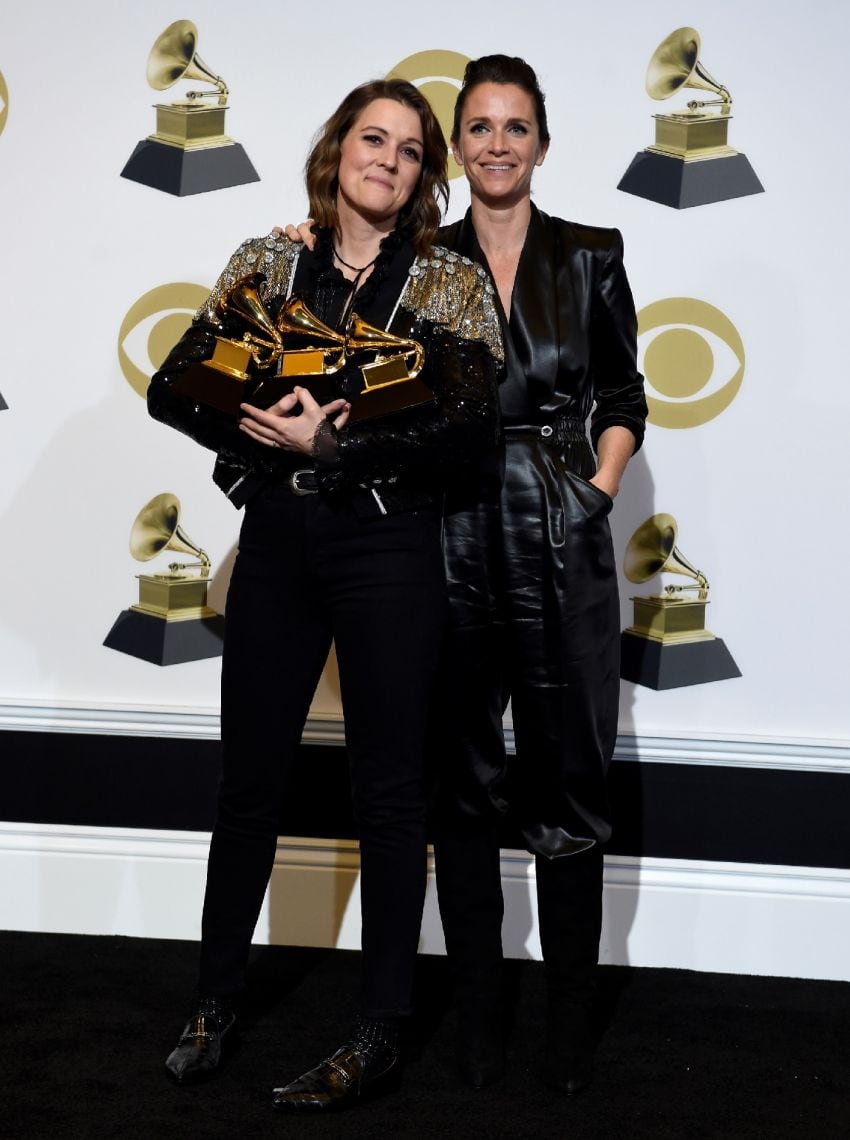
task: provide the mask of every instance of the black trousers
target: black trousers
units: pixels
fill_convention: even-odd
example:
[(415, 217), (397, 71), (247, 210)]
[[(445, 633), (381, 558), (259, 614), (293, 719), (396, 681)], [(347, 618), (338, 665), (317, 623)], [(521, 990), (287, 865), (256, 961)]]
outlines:
[[(611, 499), (587, 481), (595, 469), (592, 453), (578, 429), (568, 445), (552, 431), (506, 429), (502, 478), (446, 517), (446, 540), (450, 619), (440, 720), (441, 789), (435, 839), (437, 886), (448, 950), (460, 974), (479, 981), (501, 958), (502, 898), (499, 871), (498, 822), (509, 812), (536, 859), (540, 935), (548, 974), (583, 990), (596, 965), (601, 918), (602, 847), (611, 833), (605, 774), (616, 739), (619, 685), (619, 609), (615, 563), (608, 521)], [(511, 698), (517, 755), (506, 756), (501, 718)]]
[(360, 838), (363, 975), (362, 1010), (374, 1018), (408, 1013), (425, 889), (426, 859), (423, 744), (445, 617), (445, 589), (436, 513), (427, 510), (362, 519), (348, 506), (333, 507), (317, 495), (294, 497), (283, 483), (271, 483), (248, 503), (228, 597), (222, 676), (222, 775), (217, 818), (211, 842), (203, 918), (199, 987), (201, 993), (230, 995), (242, 988), (250, 942), (273, 865), (280, 806), (315, 689), (333, 638), (339, 668), (353, 800)]

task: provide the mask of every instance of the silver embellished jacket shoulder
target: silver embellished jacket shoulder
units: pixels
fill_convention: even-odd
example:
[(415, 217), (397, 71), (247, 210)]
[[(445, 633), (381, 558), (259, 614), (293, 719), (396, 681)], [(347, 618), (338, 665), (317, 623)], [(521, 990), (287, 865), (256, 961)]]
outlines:
[[(485, 271), (463, 255), (435, 246), (428, 257), (413, 257), (388, 330), (395, 334), (414, 337), (424, 345), (426, 361), (422, 376), (434, 393), (434, 404), (381, 420), (359, 422), (338, 431), (332, 461), (318, 463), (317, 474), (322, 492), (342, 496), (357, 489), (382, 485), (381, 496), (391, 510), (405, 510), (440, 493), (454, 471), (470, 464), (495, 445), (498, 432), (497, 376), (504, 360), (501, 333), (493, 298), (493, 287)], [(173, 382), (185, 367), (211, 357), (217, 336), (225, 331), (216, 311), (221, 294), (241, 277), (258, 270), (266, 276), (259, 292), (266, 305), (291, 293), (301, 247), (274, 233), (267, 237), (245, 240), (234, 253), (193, 323), (154, 375), (148, 390), (149, 414), (218, 453), (213, 478), (236, 506), (242, 506), (264, 479), (285, 473), (294, 464), (290, 453), (261, 447), (239, 430), (236, 421), (211, 408), (178, 395)]]

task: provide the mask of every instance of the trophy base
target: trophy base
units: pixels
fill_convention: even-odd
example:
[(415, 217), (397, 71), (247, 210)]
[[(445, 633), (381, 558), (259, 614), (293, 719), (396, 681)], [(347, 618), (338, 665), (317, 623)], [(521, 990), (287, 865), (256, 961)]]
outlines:
[(417, 378), (413, 378), (388, 383), (385, 385), (364, 389), (352, 402), (349, 422), (355, 423), (378, 417), (386, 416), (434, 402), (434, 394), (425, 382)]
[(262, 408), (268, 408), (284, 396), (291, 393), (296, 386), (305, 388), (320, 405), (328, 404), (340, 396), (334, 374), (315, 373), (303, 375), (274, 376), (266, 379), (253, 380), (250, 394), (246, 396), (246, 402)]
[(239, 414), (240, 404), (247, 401), (247, 380), (241, 380), (218, 369), (203, 363), (191, 365), (176, 378), (173, 385), (174, 391), (180, 395), (207, 405), (234, 416)]
[(4, 410), (8, 410), (8, 406), (3, 398), (0, 392), (0, 411)]
[(121, 173), (122, 177), (176, 196), (187, 196), (260, 181), (259, 177), (242, 146), (237, 143), (189, 150), (148, 139), (139, 142)]
[(224, 630), (224, 618), (220, 614), (210, 618), (195, 618), (170, 622), (162, 618), (128, 609), (119, 615), (104, 642), (104, 646), (160, 666), (164, 666), (221, 656)]
[(695, 685), (739, 677), (741, 673), (723, 641), (718, 638), (678, 644), (663, 644), (625, 631), (621, 638), (621, 678), (655, 690), (664, 690)]
[(760, 193), (764, 189), (745, 155), (739, 152), (725, 156), (688, 161), (644, 150), (636, 155), (617, 187), (621, 191), (677, 209), (683, 209)]
[(246, 403), (262, 408), (268, 408), (299, 385), (310, 391), (316, 401), (322, 405), (330, 402), (338, 396), (333, 375), (277, 376), (262, 377), (254, 375), (241, 380), (208, 364), (200, 363), (188, 367), (174, 382), (174, 390), (180, 395), (207, 405), (233, 416), (240, 416), (240, 404)]

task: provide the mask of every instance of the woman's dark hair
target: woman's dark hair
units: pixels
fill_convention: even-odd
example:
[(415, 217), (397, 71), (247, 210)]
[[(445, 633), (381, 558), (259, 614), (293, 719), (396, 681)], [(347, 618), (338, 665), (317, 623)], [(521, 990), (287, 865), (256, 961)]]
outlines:
[(423, 139), (422, 166), (417, 184), (410, 198), (399, 213), (399, 226), (420, 254), (428, 253), (441, 221), (440, 197), (444, 207), (448, 204), (447, 148), (443, 132), (427, 99), (410, 83), (395, 78), (367, 82), (350, 92), (320, 130), (306, 163), (305, 174), (310, 214), (320, 228), (338, 228), (337, 198), (340, 145), (362, 111), (377, 98), (393, 100), (418, 112)]
[(461, 120), (466, 97), (473, 88), (483, 83), (508, 84), (517, 86), (533, 97), (540, 141), (545, 144), (550, 141), (545, 104), (545, 97), (532, 67), (521, 58), (495, 54), (470, 61), (466, 67), (462, 85), (455, 104), (452, 137), (453, 144), (459, 140)]

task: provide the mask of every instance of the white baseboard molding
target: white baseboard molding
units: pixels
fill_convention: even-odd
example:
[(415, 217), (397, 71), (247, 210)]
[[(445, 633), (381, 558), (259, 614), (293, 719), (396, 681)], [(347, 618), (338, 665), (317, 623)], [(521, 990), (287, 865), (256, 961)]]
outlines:
[[(814, 739), (783, 739), (750, 735), (734, 737), (703, 733), (687, 736), (622, 734), (617, 739), (614, 760), (829, 772), (850, 774), (850, 742)], [(221, 731), (218, 710), (171, 707), (154, 708), (104, 704), (97, 706), (74, 703), (20, 702), (0, 701), (0, 730), (217, 740)], [(343, 745), (344, 727), (340, 714), (310, 715), (302, 738), (306, 743)], [(511, 725), (506, 725), (505, 734), (508, 750), (513, 752), (514, 740)]]
[[(850, 981), (850, 958), (846, 951), (846, 932), (850, 923), (850, 871), (809, 868), (612, 857), (606, 859), (605, 918), (600, 958), (603, 963)], [(198, 939), (208, 837), (201, 833), (65, 827), (0, 823), (0, 927), (9, 930), (186, 939)], [(255, 937), (257, 943), (357, 948), (359, 944), (358, 858), (356, 844), (346, 841), (281, 839), (274, 871)], [(506, 906), (504, 949), (509, 957), (538, 959), (540, 955), (533, 890), (534, 863), (525, 852), (504, 851), (502, 875)], [(433, 882), (430, 874), (420, 948), (425, 953), (444, 953)]]

